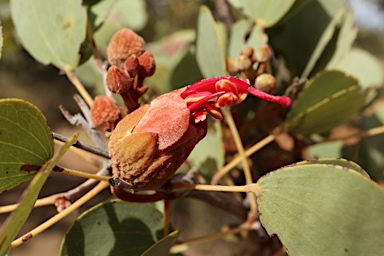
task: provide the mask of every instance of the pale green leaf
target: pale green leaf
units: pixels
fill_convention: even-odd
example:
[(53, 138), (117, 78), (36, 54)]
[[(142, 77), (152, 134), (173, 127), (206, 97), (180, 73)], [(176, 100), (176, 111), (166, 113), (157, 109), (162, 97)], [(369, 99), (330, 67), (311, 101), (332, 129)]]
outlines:
[(332, 142), (317, 144), (312, 145), (307, 148), (307, 153), (312, 157), (322, 158), (329, 157), (335, 157), (333, 158), (341, 157), (341, 151), (343, 146), (343, 142), (341, 141), (334, 141)]
[(140, 255), (158, 241), (158, 237), (163, 227), (163, 216), (157, 209), (150, 205), (137, 203), (130, 203), (118, 200), (114, 200), (97, 205), (80, 216), (78, 220), (73, 224), (63, 241), (60, 255), (69, 255), (73, 256), (80, 255), (129, 255), (131, 256)]
[(170, 253), (169, 252), (170, 248), (174, 245), (177, 239), (179, 232), (177, 231), (175, 231), (163, 238), (155, 244), (153, 245), (140, 256), (169, 256)]
[(51, 159), (54, 151), (52, 135), (45, 118), (39, 110), (31, 104), (25, 101), (17, 99), (0, 99), (0, 121), (1, 125), (0, 130), (0, 193), (4, 191), (13, 188), (21, 183), (31, 179), (39, 169)]
[(238, 57), (241, 51), (248, 46), (249, 46), (256, 50), (263, 44), (267, 43), (268, 39), (267, 35), (260, 26), (256, 25), (251, 25), (247, 20), (243, 19), (233, 24), (231, 31), (230, 39), (229, 43), (228, 56), (234, 58)]
[(369, 90), (362, 91), (356, 79), (346, 75), (339, 71), (326, 71), (316, 75), (308, 82), (296, 101), (288, 115), (284, 125), (286, 129), (303, 134), (318, 133), (323, 133), (339, 125), (348, 121), (351, 117), (357, 113), (364, 104), (369, 94)]
[(11, 0), (11, 13), (13, 21), (21, 42), (26, 50), (37, 60), (44, 64), (52, 64), (61, 69), (75, 68), (78, 65), (79, 57), (78, 53), (81, 45), (85, 38), (86, 26), (86, 9), (80, 0), (62, 1), (54, 1), (36, 0), (32, 1), (16, 0)]
[(332, 165), (314, 164), (301, 166), (289, 166), (270, 173), (258, 180), (256, 191), (261, 224), (266, 228), (269, 235), (277, 235), (286, 248), (290, 255), (325, 255), (329, 256), (336, 255), (382, 255), (384, 251), (382, 245), (382, 238), (384, 234), (384, 220), (382, 216), (384, 209), (384, 193), (378, 185), (365, 176), (348, 168)]
[(41, 189), (51, 172), (58, 162), (66, 152), (73, 144), (78, 138), (79, 133), (71, 138), (64, 144), (51, 161), (46, 163), (39, 171), (31, 181), (21, 197), (20, 203), (16, 210), (10, 215), (2, 225), (0, 229), (0, 255), (9, 249), (7, 248), (15, 238), (17, 234), (20, 230), (27, 219), (34, 206)]
[(197, 62), (200, 68), (201, 72), (205, 78), (222, 76), (226, 74), (226, 64), (222, 39), (219, 36), (219, 32), (216, 24), (210, 11), (206, 6), (201, 6), (199, 12), (197, 30), (196, 55)]
[(255, 1), (253, 0), (235, 0), (237, 1), (230, 0), (229, 2), (233, 5), (241, 10), (246, 15), (250, 18), (254, 20), (255, 22), (263, 27), (270, 27), (278, 23), (288, 12), (294, 4), (296, 0), (274, 0), (276, 1), (264, 0)]
[[(362, 87), (366, 88), (370, 86), (380, 86), (384, 83), (383, 69), (382, 65), (379, 60), (368, 52), (362, 49), (354, 47), (348, 53), (335, 67), (336, 69), (344, 71), (347, 75), (352, 75), (358, 79)], [(364, 65), (361, 64), (364, 63)]]
[(314, 159), (295, 163), (296, 166), (301, 165), (321, 164), (330, 165), (334, 165), (350, 169), (362, 174), (367, 177), (369, 178), (369, 176), (363, 168), (359, 165), (354, 162), (341, 158), (317, 158), (319, 159)]

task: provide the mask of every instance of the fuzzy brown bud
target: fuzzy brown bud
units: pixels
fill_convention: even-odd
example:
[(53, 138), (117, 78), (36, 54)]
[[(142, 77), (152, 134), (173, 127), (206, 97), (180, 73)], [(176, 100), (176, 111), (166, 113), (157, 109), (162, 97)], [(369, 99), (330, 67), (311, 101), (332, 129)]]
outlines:
[(147, 51), (148, 52), (144, 52), (138, 59), (139, 63), (139, 75), (145, 77), (151, 76), (154, 74), (156, 67), (155, 61), (153, 56), (152, 53)]
[(90, 111), (91, 119), (95, 127), (100, 130), (105, 132), (108, 131), (113, 131), (119, 121), (122, 119), (121, 110), (119, 106), (114, 99), (108, 96), (97, 96), (95, 99)]
[(138, 56), (145, 52), (145, 42), (143, 38), (138, 35), (133, 31), (125, 28), (117, 32), (112, 38), (108, 45), (107, 50), (108, 61), (109, 61), (111, 65), (115, 65), (119, 67), (119, 68), (123, 68), (124, 63), (127, 58), (133, 54), (135, 54)]
[(126, 71), (132, 78), (136, 76), (138, 72), (139, 66), (139, 61), (136, 55), (134, 54), (130, 56), (125, 60), (124, 67)]
[(106, 77), (106, 83), (108, 88), (112, 93), (121, 94), (127, 92), (134, 82), (134, 79), (132, 78), (117, 67), (116, 66), (112, 66), (108, 69)]

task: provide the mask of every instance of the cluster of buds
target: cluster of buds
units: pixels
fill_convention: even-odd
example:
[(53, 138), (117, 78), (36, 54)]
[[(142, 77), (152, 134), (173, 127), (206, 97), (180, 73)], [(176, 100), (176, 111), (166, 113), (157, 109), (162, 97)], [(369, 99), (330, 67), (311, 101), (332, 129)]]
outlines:
[(255, 87), (262, 91), (270, 93), (275, 93), (276, 84), (276, 80), (271, 74), (265, 73), (269, 62), (272, 56), (272, 52), (268, 44), (262, 44), (256, 51), (251, 47), (247, 47), (241, 51), (239, 57), (235, 58), (228, 58), (227, 63), (229, 73), (234, 73), (243, 72), (247, 76), (250, 81), (254, 81)]
[(144, 78), (153, 75), (156, 67), (154, 58), (151, 52), (145, 50), (145, 40), (130, 29), (122, 29), (114, 35), (109, 43), (107, 50), (107, 54), (108, 60), (111, 65), (107, 72), (106, 79), (106, 83), (109, 90), (113, 93), (120, 94), (122, 97), (129, 113), (138, 108), (139, 106), (138, 100), (148, 89), (142, 85)]
[[(250, 86), (248, 80), (227, 76), (202, 80), (192, 85), (163, 95), (152, 101), (150, 105), (144, 105), (128, 115), (120, 121), (110, 137), (109, 146), (110, 153), (113, 164), (113, 175), (134, 189), (155, 189), (161, 187), (176, 171), (186, 159), (195, 146), (207, 134), (207, 119), (208, 113), (218, 120), (222, 118), (220, 107), (230, 106), (240, 103), (250, 94), (265, 100), (277, 103), (287, 108), (291, 103), (290, 98), (282, 96), (274, 96)], [(117, 196), (122, 194), (114, 190)]]

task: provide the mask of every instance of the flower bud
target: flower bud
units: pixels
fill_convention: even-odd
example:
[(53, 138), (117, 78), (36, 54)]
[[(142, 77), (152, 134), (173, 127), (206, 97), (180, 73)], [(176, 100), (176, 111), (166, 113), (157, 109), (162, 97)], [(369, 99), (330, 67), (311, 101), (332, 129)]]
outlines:
[(114, 99), (108, 96), (97, 96), (94, 101), (91, 107), (90, 114), (92, 122), (96, 128), (100, 130), (105, 132), (114, 130), (117, 124), (122, 118), (121, 111), (119, 106)]
[(112, 66), (108, 69), (106, 77), (106, 83), (108, 88), (112, 93), (121, 94), (122, 94), (128, 91), (134, 83), (134, 79), (132, 78), (117, 67), (116, 66)]
[(145, 52), (138, 58), (139, 64), (139, 75), (145, 77), (151, 76), (154, 74), (156, 67), (155, 61), (153, 56), (151, 52)]
[(272, 56), (272, 52), (268, 44), (262, 44), (259, 48), (255, 53), (256, 61), (261, 62), (265, 62), (269, 61)]
[(111, 65), (115, 65), (122, 68), (126, 59), (133, 54), (135, 54), (138, 56), (145, 52), (145, 43), (144, 39), (131, 30), (125, 28), (117, 32), (112, 38), (108, 45), (107, 50), (108, 61), (109, 61)]
[(145, 105), (134, 111), (121, 120), (111, 135), (109, 145), (110, 154), (113, 164), (113, 174), (119, 178), (128, 182), (134, 186), (141, 189), (153, 189), (162, 186), (176, 171), (179, 167), (186, 159), (196, 144), (206, 135), (207, 129), (207, 122), (201, 122), (197, 124), (190, 122), (190, 111), (182, 97), (175, 91), (163, 95), (157, 98), (149, 105)]
[(275, 90), (276, 88), (276, 81), (275, 77), (270, 74), (266, 73), (265, 73), (256, 77), (255, 83), (255, 87), (259, 90), (265, 92), (271, 92)]
[(124, 63), (124, 67), (127, 73), (133, 78), (137, 75), (139, 67), (139, 61), (136, 55), (134, 54), (130, 56), (129, 56)]

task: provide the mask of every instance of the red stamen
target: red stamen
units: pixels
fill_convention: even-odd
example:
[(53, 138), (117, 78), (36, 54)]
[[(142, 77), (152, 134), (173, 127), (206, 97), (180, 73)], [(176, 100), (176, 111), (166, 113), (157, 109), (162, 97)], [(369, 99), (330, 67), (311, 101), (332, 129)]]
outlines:
[(249, 93), (261, 99), (276, 103), (277, 103), (285, 107), (289, 107), (291, 104), (291, 100), (289, 97), (283, 96), (277, 96), (269, 94), (252, 87), (249, 87), (248, 90)]

